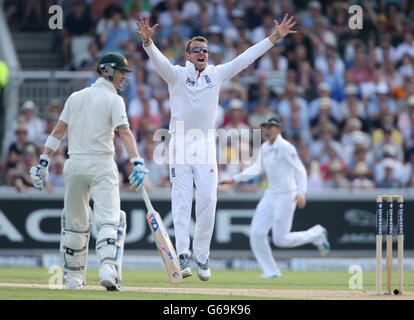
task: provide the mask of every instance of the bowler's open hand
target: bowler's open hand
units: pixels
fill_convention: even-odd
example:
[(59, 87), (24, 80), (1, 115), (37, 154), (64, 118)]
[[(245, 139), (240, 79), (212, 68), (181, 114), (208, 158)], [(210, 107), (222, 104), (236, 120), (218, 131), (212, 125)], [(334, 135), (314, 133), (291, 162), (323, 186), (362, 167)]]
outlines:
[(291, 30), (297, 23), (298, 22), (294, 21), (294, 16), (291, 16), (288, 20), (288, 13), (286, 13), (281, 24), (280, 25), (276, 19), (274, 20), (275, 30), (269, 38), (274, 43), (278, 40), (282, 39), (283, 38), (289, 34), (295, 34), (298, 32), (295, 30)]
[(138, 27), (138, 30), (136, 30), (136, 33), (140, 35), (140, 36), (143, 41), (150, 40), (154, 31), (159, 25), (160, 24), (156, 24), (152, 27), (149, 26), (149, 16), (147, 16), (144, 21), (144, 19), (142, 17), (138, 18), (136, 23)]

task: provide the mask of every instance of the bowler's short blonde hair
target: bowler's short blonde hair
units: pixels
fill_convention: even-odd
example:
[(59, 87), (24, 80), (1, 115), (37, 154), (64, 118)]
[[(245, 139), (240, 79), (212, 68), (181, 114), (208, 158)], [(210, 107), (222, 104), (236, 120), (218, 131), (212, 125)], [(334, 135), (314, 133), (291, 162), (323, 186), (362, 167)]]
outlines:
[(205, 38), (201, 36), (196, 36), (192, 38), (186, 43), (185, 51), (186, 49), (186, 53), (188, 53), (189, 52), (191, 43), (195, 41), (203, 42), (207, 44), (208, 46), (208, 40)]

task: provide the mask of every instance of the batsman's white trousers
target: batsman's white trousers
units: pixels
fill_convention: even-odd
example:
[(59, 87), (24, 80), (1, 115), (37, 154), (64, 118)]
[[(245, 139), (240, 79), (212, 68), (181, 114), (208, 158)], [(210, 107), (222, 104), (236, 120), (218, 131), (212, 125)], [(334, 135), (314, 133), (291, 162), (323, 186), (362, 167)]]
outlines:
[(89, 205), (90, 197), (94, 202), (94, 217), (97, 230), (103, 224), (109, 224), (118, 226), (120, 221), (120, 206), (119, 185), (118, 170), (112, 155), (96, 156), (98, 155), (74, 155), (65, 161), (64, 170), (65, 182), (64, 213), (66, 229), (85, 232), (89, 230), (90, 222), (90, 214), (91, 210)]
[(296, 204), (295, 197), (297, 192), (292, 192), (280, 194), (272, 193), (267, 190), (257, 206), (252, 220), (250, 234), (250, 245), (255, 256), (262, 269), (266, 275), (272, 275), (279, 274), (280, 271), (272, 254), (272, 250), (268, 238), (270, 230), (272, 231), (272, 239), (274, 244), (279, 247), (295, 247), (310, 243), (316, 244), (320, 238), (323, 229), (320, 225), (316, 225), (305, 231), (297, 232), (291, 232), (291, 230)]

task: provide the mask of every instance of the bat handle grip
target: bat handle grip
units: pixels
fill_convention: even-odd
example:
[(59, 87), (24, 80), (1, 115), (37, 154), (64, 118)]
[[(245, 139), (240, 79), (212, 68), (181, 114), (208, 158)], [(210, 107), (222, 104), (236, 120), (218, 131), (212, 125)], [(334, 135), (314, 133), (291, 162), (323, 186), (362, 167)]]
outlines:
[(153, 207), (147, 192), (144, 186), (142, 188), (142, 193), (144, 201), (146, 205), (148, 211), (155, 211)]

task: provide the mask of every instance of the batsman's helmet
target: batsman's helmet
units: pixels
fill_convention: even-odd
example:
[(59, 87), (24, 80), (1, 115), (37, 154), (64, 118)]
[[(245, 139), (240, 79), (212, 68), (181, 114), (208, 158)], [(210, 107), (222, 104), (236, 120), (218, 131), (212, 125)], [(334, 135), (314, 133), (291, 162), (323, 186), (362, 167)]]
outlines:
[(112, 77), (114, 74), (114, 69), (125, 70), (129, 72), (133, 71), (129, 68), (127, 59), (121, 54), (116, 52), (110, 52), (105, 54), (104, 54), (100, 59), (97, 65), (97, 72), (102, 75)]

